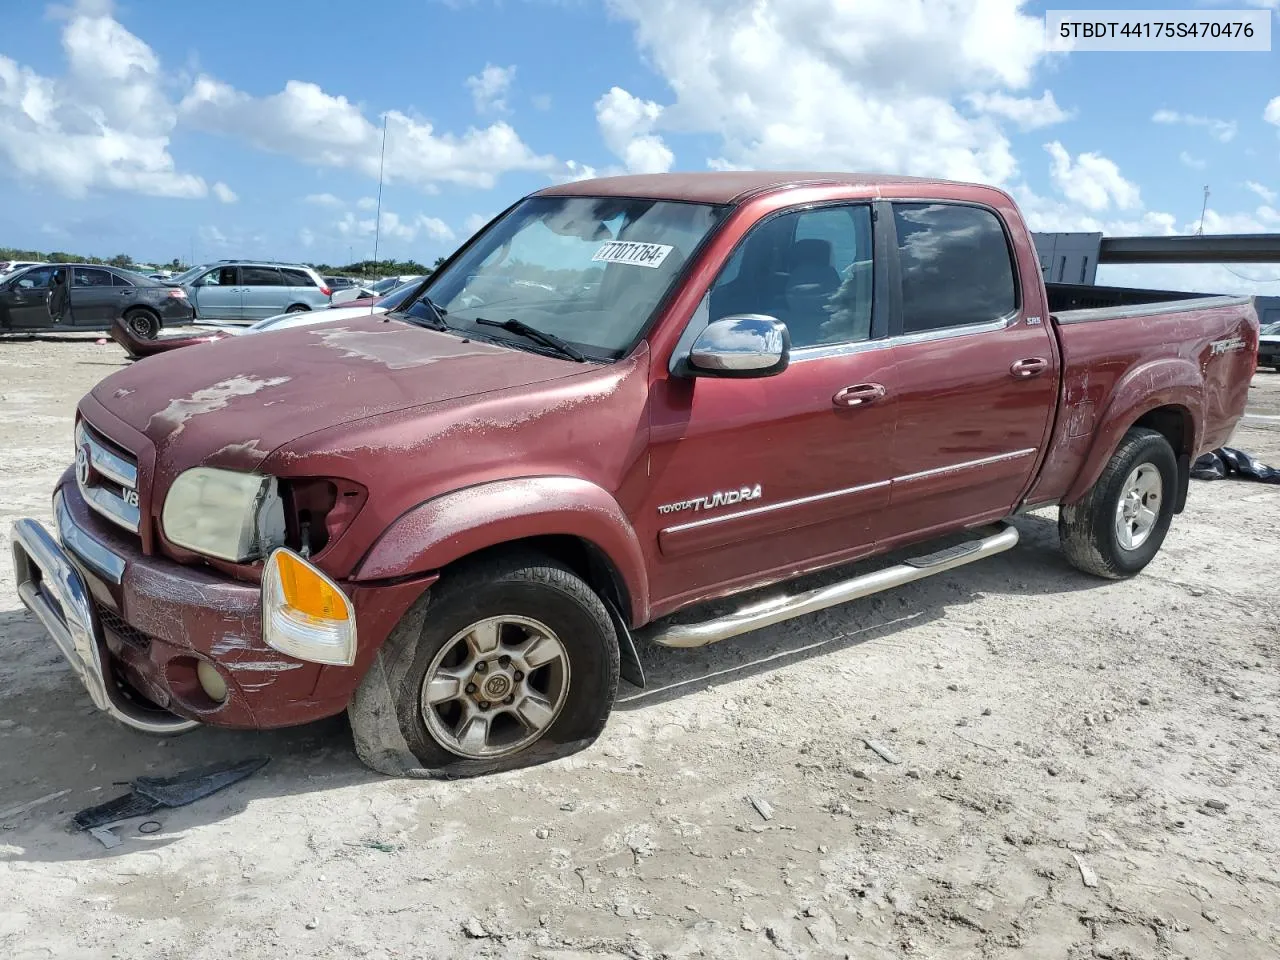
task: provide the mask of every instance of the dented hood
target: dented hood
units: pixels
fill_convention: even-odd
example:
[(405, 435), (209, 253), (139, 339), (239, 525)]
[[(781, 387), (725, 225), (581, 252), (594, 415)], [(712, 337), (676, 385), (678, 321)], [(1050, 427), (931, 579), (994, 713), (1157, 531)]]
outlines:
[(251, 469), (278, 446), (321, 429), (380, 414), (549, 380), (583, 371), (582, 364), (476, 341), (374, 316), (223, 340), (148, 358), (99, 382), (92, 396), (124, 422), (143, 433), (154, 445), (162, 473), (206, 462)]

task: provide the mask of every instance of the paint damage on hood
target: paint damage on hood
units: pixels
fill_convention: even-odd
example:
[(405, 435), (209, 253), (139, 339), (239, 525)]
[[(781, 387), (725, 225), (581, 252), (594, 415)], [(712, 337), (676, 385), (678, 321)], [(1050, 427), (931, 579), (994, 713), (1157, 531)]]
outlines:
[(316, 431), (378, 415), (556, 379), (582, 372), (582, 364), (370, 316), (222, 341), (148, 358), (101, 381), (93, 391), (94, 398), (125, 423), (143, 433), (156, 446), (157, 467), (181, 470), (202, 463), (252, 470), (275, 448)]

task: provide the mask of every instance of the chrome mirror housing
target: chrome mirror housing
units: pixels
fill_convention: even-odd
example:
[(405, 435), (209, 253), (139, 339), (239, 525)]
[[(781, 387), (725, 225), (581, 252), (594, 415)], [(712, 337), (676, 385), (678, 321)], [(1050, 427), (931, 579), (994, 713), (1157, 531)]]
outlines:
[(726, 317), (711, 323), (698, 335), (690, 350), (687, 366), (694, 375), (725, 377), (760, 377), (776, 375), (786, 369), (789, 362), (790, 338), (786, 325), (774, 317), (758, 314), (741, 314)]

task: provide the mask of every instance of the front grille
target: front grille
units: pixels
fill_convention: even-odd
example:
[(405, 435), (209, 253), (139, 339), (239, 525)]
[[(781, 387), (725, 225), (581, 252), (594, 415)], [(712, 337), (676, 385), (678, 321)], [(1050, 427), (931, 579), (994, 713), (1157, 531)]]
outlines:
[(102, 604), (95, 602), (96, 611), (100, 622), (105, 629), (118, 637), (125, 643), (143, 652), (148, 651), (151, 641), (150, 637), (125, 622), (119, 615)]
[(76, 474), (78, 487), (87, 504), (98, 513), (120, 526), (135, 533), (139, 531), (141, 516), (137, 486), (137, 464), (133, 457), (108, 442), (82, 422), (76, 427)]

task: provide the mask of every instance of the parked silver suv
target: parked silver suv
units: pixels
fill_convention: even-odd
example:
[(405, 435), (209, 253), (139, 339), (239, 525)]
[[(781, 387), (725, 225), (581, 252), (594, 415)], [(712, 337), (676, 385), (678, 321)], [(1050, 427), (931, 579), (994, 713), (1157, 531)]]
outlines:
[(180, 286), (186, 291), (198, 319), (252, 322), (286, 312), (298, 312), (328, 307), (333, 291), (311, 267), (299, 264), (244, 260), (222, 260), (193, 268), (167, 281), (171, 285)]

